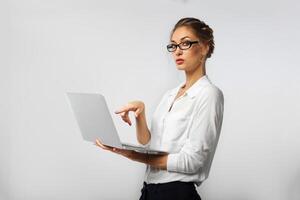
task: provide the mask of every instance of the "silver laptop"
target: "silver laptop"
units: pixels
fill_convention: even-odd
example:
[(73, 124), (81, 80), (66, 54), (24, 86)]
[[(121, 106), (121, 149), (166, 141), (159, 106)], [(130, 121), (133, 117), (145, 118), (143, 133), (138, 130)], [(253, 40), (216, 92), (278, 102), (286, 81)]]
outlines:
[(146, 148), (141, 145), (139, 146), (133, 144), (125, 143), (121, 142), (112, 118), (110, 113), (105, 99), (102, 94), (94, 93), (84, 93), (66, 92), (70, 104), (74, 114), (80, 130), (82, 136), (84, 140), (95, 143), (97, 137), (100, 139), (102, 143), (108, 146), (124, 149), (134, 150), (141, 153), (156, 154), (166, 154), (167, 152), (154, 149)]

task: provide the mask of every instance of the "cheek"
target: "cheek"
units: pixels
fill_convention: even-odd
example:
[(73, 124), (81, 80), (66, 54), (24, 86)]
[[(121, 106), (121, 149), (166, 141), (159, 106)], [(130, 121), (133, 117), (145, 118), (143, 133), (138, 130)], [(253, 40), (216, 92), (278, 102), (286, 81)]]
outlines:
[(193, 49), (192, 53), (195, 58), (197, 59), (201, 58), (201, 49), (200, 48), (197, 48)]
[(198, 50), (192, 50), (194, 51), (187, 52), (186, 58), (187, 58), (189, 63), (192, 64), (198, 63), (199, 62), (201, 57), (198, 55), (200, 55), (200, 51)]

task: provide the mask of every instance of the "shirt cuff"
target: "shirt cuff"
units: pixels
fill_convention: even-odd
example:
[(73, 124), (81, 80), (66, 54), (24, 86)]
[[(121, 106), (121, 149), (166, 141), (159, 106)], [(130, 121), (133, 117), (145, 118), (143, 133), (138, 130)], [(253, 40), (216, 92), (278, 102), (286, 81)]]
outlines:
[(178, 157), (178, 153), (174, 153), (172, 154), (168, 154), (167, 163), (167, 171), (177, 171), (178, 166), (177, 165)]

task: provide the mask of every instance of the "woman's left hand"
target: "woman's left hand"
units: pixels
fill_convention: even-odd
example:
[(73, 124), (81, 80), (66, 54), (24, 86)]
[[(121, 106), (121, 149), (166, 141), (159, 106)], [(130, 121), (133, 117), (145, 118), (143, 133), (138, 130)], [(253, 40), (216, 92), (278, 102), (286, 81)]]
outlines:
[(138, 155), (135, 151), (131, 150), (121, 149), (113, 147), (112, 147), (102, 144), (100, 140), (98, 139), (96, 139), (96, 141), (95, 145), (99, 146), (100, 147), (105, 150), (109, 150), (110, 151), (121, 155), (128, 158), (128, 159), (135, 160), (137, 159)]

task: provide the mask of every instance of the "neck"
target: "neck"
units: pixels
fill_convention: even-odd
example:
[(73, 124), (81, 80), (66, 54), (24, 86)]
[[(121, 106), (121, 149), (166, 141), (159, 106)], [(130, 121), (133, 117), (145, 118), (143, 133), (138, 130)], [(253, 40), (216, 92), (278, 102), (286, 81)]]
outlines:
[(196, 67), (196, 69), (192, 71), (185, 71), (186, 78), (186, 82), (184, 86), (185, 89), (187, 89), (191, 87), (198, 79), (207, 74), (206, 73), (205, 65), (205, 64), (198, 67)]

